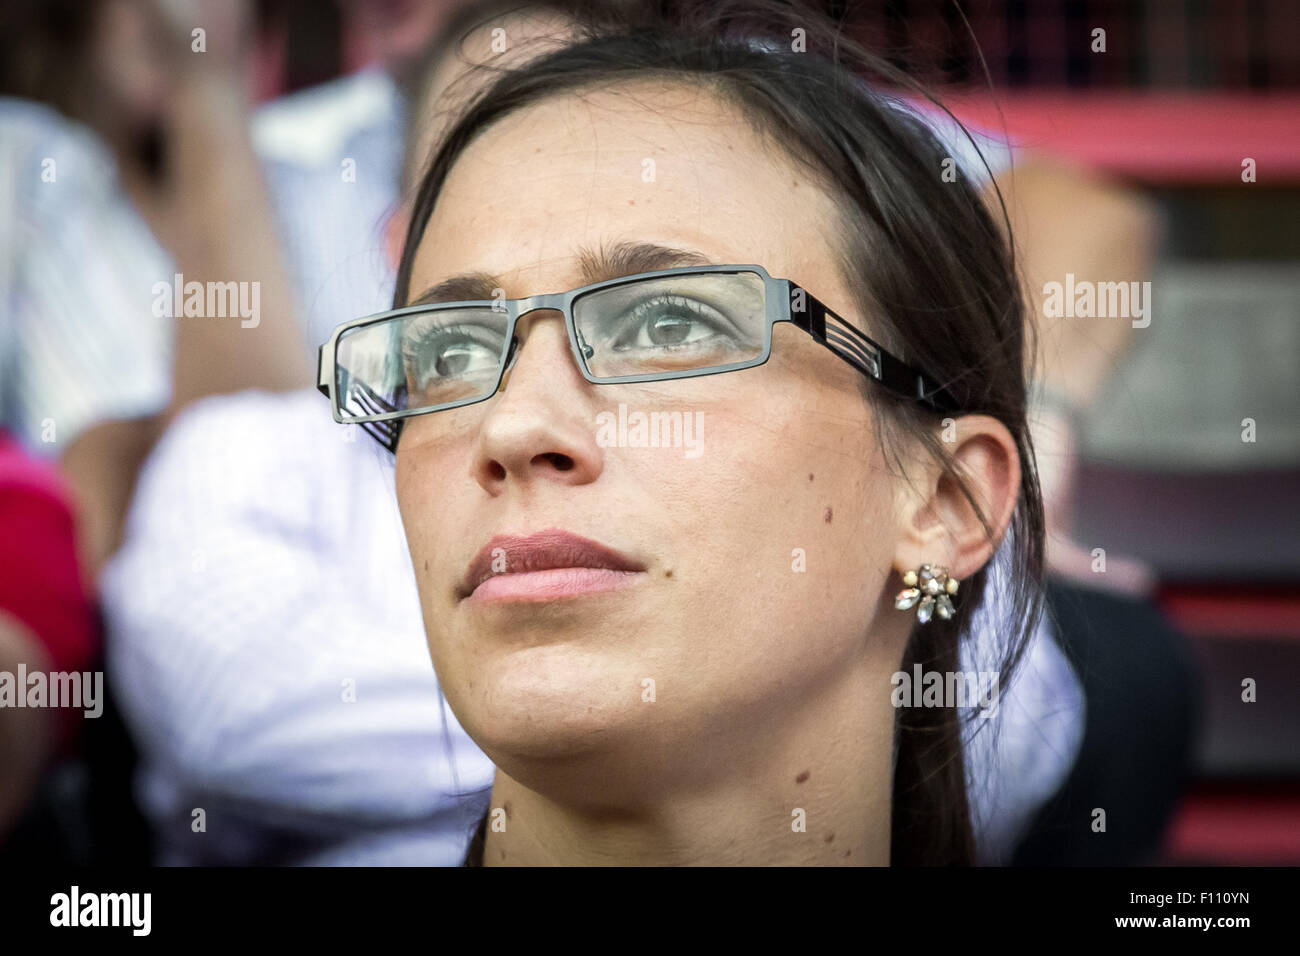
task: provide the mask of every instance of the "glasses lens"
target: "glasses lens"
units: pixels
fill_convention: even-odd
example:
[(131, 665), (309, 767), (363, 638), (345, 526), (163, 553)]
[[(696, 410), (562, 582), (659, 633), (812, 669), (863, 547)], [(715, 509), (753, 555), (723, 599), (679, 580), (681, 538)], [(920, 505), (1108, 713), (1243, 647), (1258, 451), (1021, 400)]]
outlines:
[(412, 313), (349, 329), (341, 335), (336, 346), (337, 392), (344, 417), (360, 417), (400, 410), (413, 410), (464, 402), (491, 394), (495, 389), (506, 350), (509, 319), (504, 311), (485, 306)]
[(638, 280), (598, 290), (578, 298), (572, 307), (581, 350), (590, 373), (598, 379), (700, 370), (753, 362), (765, 352), (768, 325), (763, 277), (753, 272), (723, 273), (717, 272)]

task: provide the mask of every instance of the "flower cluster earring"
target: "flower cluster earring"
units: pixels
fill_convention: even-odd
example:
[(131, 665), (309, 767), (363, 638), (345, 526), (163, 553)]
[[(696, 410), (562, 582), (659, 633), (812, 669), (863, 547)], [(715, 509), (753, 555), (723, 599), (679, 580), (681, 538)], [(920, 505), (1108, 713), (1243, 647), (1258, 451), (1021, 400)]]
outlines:
[(918, 571), (908, 571), (903, 574), (903, 582), (907, 587), (896, 595), (895, 607), (900, 610), (907, 610), (917, 605), (917, 620), (923, 624), (928, 623), (936, 612), (941, 619), (950, 619), (955, 611), (950, 597), (958, 592), (959, 581), (949, 576), (945, 568), (925, 563)]

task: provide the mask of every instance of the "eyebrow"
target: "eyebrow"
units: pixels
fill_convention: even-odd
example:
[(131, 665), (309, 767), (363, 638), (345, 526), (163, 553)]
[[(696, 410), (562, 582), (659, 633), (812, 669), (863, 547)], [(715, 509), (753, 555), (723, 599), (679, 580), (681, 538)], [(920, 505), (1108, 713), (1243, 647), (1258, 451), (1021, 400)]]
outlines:
[[(583, 286), (636, 274), (688, 266), (717, 264), (713, 259), (696, 250), (683, 247), (671, 247), (645, 242), (623, 242), (595, 250), (583, 247), (578, 253)], [(438, 282), (407, 303), (411, 306), (447, 302), (489, 300), (494, 299), (494, 293), (504, 285), (498, 276), (482, 272), (460, 274)]]

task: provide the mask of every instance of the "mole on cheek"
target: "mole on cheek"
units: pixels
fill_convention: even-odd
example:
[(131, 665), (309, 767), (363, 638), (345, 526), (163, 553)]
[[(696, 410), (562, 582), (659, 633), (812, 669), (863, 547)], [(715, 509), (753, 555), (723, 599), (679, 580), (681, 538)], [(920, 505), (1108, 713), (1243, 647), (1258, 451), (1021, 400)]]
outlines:
[(824, 513), (824, 522), (828, 524), (832, 523), (833, 517), (833, 510), (831, 506), (826, 506)]

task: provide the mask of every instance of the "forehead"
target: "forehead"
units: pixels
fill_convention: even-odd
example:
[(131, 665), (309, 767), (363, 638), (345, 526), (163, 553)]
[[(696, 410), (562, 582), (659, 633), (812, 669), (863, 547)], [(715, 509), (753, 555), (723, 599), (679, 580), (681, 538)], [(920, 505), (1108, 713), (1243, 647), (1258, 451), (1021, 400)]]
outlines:
[(479, 272), (502, 276), (509, 298), (559, 291), (581, 284), (581, 251), (633, 240), (694, 249), (718, 263), (759, 263), (773, 274), (824, 286), (830, 281), (834, 203), (776, 144), (756, 133), (736, 108), (702, 87), (685, 83), (642, 84), (552, 97), (512, 114), (490, 127), (463, 152), (448, 176), (413, 263), (411, 294), (452, 274)]

